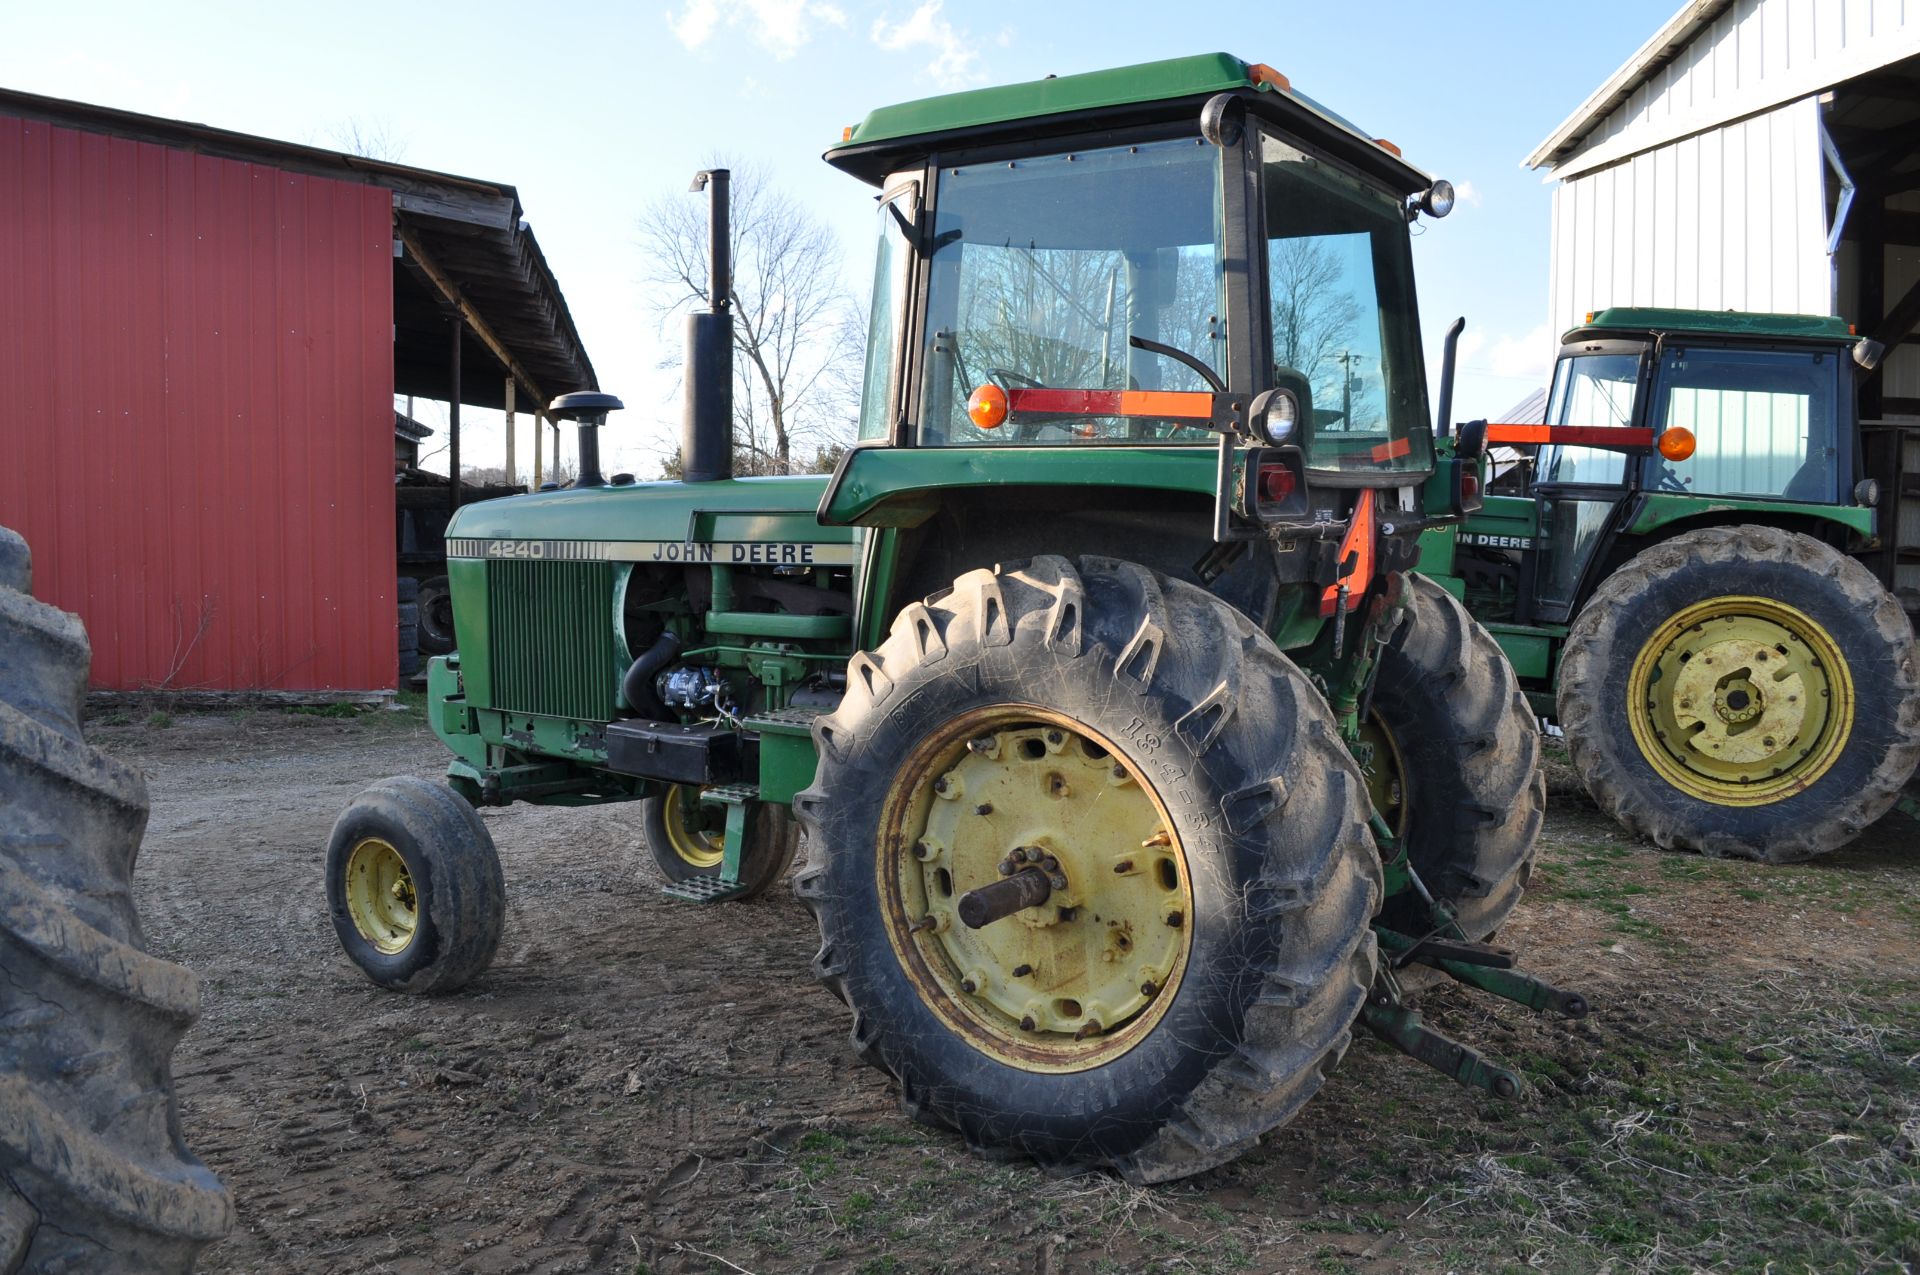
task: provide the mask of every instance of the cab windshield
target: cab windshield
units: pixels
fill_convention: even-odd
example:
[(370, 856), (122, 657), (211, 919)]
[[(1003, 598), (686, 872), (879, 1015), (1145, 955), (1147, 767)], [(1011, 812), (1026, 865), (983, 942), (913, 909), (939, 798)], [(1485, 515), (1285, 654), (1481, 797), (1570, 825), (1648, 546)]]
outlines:
[[(940, 169), (931, 236), (918, 440), (923, 445), (1086, 445), (1208, 441), (1215, 435), (1185, 419), (1133, 414), (1162, 400), (1121, 397), (1127, 391), (1211, 391), (1200, 374), (1177, 360), (1131, 345), (1134, 336), (1178, 349), (1226, 375), (1220, 197), (1221, 152), (1196, 137)], [(1006, 419), (985, 428), (969, 415), (968, 398), (983, 385), (1006, 395)]]
[(1312, 410), (1302, 441), (1309, 469), (1321, 472), (1373, 473), (1429, 470), (1432, 463), (1407, 224), (1398, 201), (1273, 136), (1262, 135), (1261, 160), (1266, 225), (1271, 356), (1277, 380), (1290, 371), (1304, 377), (1311, 388)]

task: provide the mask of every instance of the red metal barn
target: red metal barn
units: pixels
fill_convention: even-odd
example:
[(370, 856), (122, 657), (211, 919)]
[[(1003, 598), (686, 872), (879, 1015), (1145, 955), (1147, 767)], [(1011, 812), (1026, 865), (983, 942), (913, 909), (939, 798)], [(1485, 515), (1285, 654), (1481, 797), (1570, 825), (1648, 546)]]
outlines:
[(518, 389), (523, 410), (540, 407), (546, 395), (593, 384), (593, 372), (510, 188), (143, 116), (0, 91), (0, 495), (0, 522), (25, 534), (35, 553), (35, 591), (86, 620), (94, 647), (93, 683), (107, 689), (362, 691), (393, 687), (396, 675), (395, 391), (498, 408)]

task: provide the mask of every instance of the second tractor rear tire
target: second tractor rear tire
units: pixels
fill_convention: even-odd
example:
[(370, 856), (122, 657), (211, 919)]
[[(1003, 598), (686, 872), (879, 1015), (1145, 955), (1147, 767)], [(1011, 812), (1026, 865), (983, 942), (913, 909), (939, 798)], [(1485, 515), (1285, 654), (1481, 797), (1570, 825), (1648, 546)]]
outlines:
[(1598, 805), (1629, 830), (1662, 846), (1776, 862), (1797, 861), (1838, 848), (1890, 809), (1920, 762), (1920, 676), (1911, 626), (1898, 603), (1861, 564), (1810, 536), (1752, 524), (1690, 531), (1643, 551), (1606, 579), (1577, 617), (1562, 656), (1557, 711), (1573, 762)]
[[(1381, 651), (1372, 702), (1377, 769), (1385, 750), (1399, 779), (1399, 826), (1413, 867), (1436, 900), (1448, 905), (1466, 938), (1480, 942), (1495, 932), (1524, 894), (1544, 816), (1545, 792), (1535, 720), (1510, 665), (1493, 638), (1452, 595), (1424, 576), (1407, 576), (1406, 617)], [(1417, 893), (1401, 892), (1387, 902), (1384, 920), (1416, 937), (1431, 928)]]
[[(1108, 1167), (1137, 1183), (1171, 1180), (1229, 1161), (1293, 1116), (1342, 1056), (1375, 974), (1380, 865), (1366, 822), (1365, 787), (1321, 695), (1247, 618), (1207, 593), (1125, 561), (1049, 556), (963, 575), (946, 591), (903, 609), (879, 650), (853, 657), (841, 706), (816, 724), (817, 781), (795, 799), (808, 854), (794, 887), (821, 927), (815, 974), (852, 1008), (855, 1051), (898, 1081), (908, 1114), (959, 1131), (973, 1148), (1069, 1170)], [(1048, 899), (972, 929), (958, 903), (1017, 873)]]

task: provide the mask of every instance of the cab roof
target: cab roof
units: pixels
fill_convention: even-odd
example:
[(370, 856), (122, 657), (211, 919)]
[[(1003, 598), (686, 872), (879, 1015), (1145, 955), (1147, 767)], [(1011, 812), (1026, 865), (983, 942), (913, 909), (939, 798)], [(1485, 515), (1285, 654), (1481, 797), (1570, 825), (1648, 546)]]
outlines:
[(1836, 316), (1645, 307), (1611, 307), (1589, 314), (1585, 323), (1567, 332), (1562, 339), (1565, 344), (1607, 336), (1636, 336), (1654, 333), (1704, 335), (1729, 338), (1850, 341), (1858, 339), (1847, 322)]
[(1288, 78), (1264, 64), (1247, 62), (1226, 53), (1211, 53), (943, 95), (880, 108), (852, 127), (824, 154), (829, 163), (878, 185), (889, 172), (936, 148), (1177, 117), (1182, 108), (1197, 116), (1198, 105), (1216, 93), (1244, 92), (1261, 115), (1283, 121), (1409, 193), (1425, 189), (1433, 178), (1403, 160), (1393, 143), (1375, 137), (1293, 88)]

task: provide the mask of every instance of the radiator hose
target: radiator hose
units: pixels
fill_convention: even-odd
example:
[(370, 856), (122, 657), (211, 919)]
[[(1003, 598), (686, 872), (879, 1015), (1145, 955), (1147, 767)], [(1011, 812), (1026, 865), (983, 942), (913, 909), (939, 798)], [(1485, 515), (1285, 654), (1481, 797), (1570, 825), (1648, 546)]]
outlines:
[(681, 639), (672, 630), (664, 630), (648, 649), (635, 659), (622, 678), (621, 692), (632, 710), (644, 719), (654, 721), (668, 720), (669, 714), (657, 695), (654, 684), (657, 674), (678, 655), (682, 645)]

